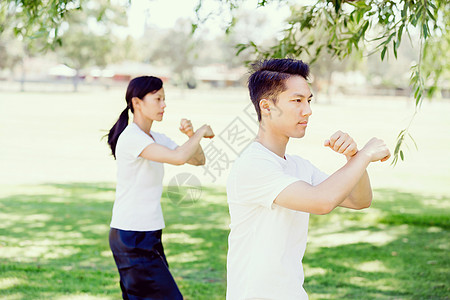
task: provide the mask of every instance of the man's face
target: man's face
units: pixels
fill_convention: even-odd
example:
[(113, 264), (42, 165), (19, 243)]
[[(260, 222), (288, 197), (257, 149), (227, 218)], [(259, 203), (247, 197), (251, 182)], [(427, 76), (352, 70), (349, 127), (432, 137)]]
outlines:
[(273, 132), (288, 137), (300, 138), (304, 136), (306, 131), (308, 120), (312, 113), (310, 105), (312, 94), (306, 80), (300, 76), (292, 76), (285, 81), (286, 90), (279, 94), (275, 105), (272, 101), (267, 102), (269, 103), (270, 114), (265, 116), (265, 120)]

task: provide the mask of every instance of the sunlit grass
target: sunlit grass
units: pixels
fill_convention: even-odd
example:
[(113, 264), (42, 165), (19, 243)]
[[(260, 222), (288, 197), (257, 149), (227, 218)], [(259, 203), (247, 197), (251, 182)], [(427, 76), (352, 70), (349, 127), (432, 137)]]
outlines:
[[(311, 216), (309, 239), (304, 261), (305, 275), (305, 288), (312, 299), (446, 299), (450, 293), (448, 282), (450, 271), (448, 255), (449, 251), (449, 197), (445, 195), (431, 195), (408, 193), (385, 189), (375, 191), (372, 208), (364, 211), (352, 211), (340, 209), (326, 216)], [(118, 282), (118, 274), (108, 244), (109, 223), (114, 196), (114, 185), (110, 183), (76, 183), (72, 184), (54, 184), (6, 186), (0, 190), (0, 299), (120, 299), (121, 294)], [(165, 248), (171, 270), (186, 299), (224, 299), (226, 286), (226, 258), (229, 217), (224, 188), (203, 188), (200, 199), (186, 203), (171, 200), (163, 193), (163, 207), (166, 223), (163, 235)]]

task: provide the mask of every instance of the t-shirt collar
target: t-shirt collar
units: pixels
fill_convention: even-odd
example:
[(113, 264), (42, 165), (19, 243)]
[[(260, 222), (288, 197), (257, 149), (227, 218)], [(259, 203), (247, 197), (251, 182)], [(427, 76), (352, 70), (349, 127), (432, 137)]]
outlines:
[(284, 166), (285, 166), (288, 164), (287, 159), (288, 159), (286, 154), (285, 153), (285, 158), (281, 158), (281, 157), (270, 150), (260, 143), (261, 142), (254, 141), (254, 143), (256, 146), (257, 147), (273, 156), (276, 160)]

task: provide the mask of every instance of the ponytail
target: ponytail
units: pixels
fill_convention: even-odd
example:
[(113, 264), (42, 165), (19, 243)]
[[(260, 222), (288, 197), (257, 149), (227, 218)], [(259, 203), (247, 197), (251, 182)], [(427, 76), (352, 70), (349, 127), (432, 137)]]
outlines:
[(132, 100), (135, 97), (142, 99), (149, 93), (155, 93), (163, 87), (163, 83), (161, 79), (156, 77), (150, 76), (142, 76), (132, 79), (129, 84), (126, 93), (125, 98), (127, 106), (121, 114), (119, 118), (109, 132), (108, 137), (108, 143), (112, 151), (112, 155), (116, 158), (116, 147), (117, 141), (120, 135), (125, 129), (128, 125), (129, 119), (128, 114), (128, 110), (131, 110), (131, 114), (135, 112), (133, 107)]
[(108, 136), (108, 143), (111, 149), (113, 155), (115, 159), (116, 157), (115, 153), (117, 141), (120, 135), (128, 125), (129, 120), (128, 111), (129, 108), (128, 105), (120, 115), (118, 120), (110, 130)]

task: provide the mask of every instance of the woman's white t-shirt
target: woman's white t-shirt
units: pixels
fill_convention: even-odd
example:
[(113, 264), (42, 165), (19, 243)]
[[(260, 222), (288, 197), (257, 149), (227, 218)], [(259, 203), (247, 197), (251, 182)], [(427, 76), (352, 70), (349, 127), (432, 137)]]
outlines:
[(151, 131), (150, 132), (154, 139), (140, 129), (136, 123), (130, 123), (121, 134), (118, 139), (116, 147), (117, 175), (116, 197), (113, 208), (112, 218), (110, 226), (117, 229), (135, 231), (152, 231), (161, 229), (165, 227), (160, 201), (163, 187), (162, 183), (164, 172), (164, 168), (163, 163), (148, 160), (139, 156), (144, 149), (149, 145), (155, 142), (174, 150), (178, 145), (169, 138), (163, 134)]

